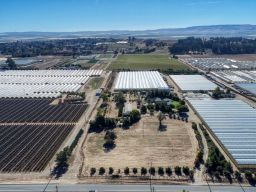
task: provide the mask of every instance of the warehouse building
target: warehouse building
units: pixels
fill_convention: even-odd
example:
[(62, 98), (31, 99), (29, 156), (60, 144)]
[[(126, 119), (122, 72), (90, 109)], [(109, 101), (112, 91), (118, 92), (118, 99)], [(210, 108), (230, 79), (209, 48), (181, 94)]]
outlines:
[(217, 86), (217, 85), (213, 83), (201, 75), (170, 75), (170, 77), (176, 86), (178, 87), (179, 91), (184, 92), (189, 92), (206, 91), (210, 91), (214, 90)]
[(117, 91), (155, 91), (153, 90), (160, 91), (169, 91), (169, 87), (163, 79), (159, 72), (155, 71), (138, 71), (134, 72), (121, 72), (119, 73), (114, 86), (114, 90)]
[(237, 100), (217, 100), (205, 99), (201, 100), (195, 99), (197, 100), (191, 99), (193, 100), (188, 100), (190, 105), (194, 110), (200, 118), (205, 126), (229, 157), (236, 166), (240, 168), (256, 168), (256, 131), (255, 127), (256, 123), (256, 110), (243, 101)]

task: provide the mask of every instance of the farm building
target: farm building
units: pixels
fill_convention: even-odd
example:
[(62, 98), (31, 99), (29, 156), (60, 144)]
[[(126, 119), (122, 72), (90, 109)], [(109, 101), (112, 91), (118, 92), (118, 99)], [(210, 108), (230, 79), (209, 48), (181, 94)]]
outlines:
[(117, 91), (133, 91), (131, 90), (140, 91), (151, 91), (155, 90), (160, 91), (169, 91), (169, 87), (168, 86), (161, 76), (159, 72), (155, 71), (140, 71), (136, 72), (121, 72), (119, 73), (115, 83), (114, 90)]
[(256, 126), (256, 110), (243, 101), (237, 100), (212, 100), (208, 99), (198, 100), (191, 99), (193, 100), (188, 100), (190, 105), (201, 119), (204, 124), (212, 135), (229, 157), (235, 165), (241, 168), (256, 168), (256, 143), (255, 139), (256, 135), (255, 124)]
[(204, 91), (211, 91), (215, 89), (218, 86), (207, 79), (203, 76), (199, 75), (170, 75), (170, 77), (179, 89), (179, 90), (183, 92)]
[(133, 107), (131, 103), (125, 103), (123, 110), (123, 115), (126, 116), (130, 114), (134, 108)]

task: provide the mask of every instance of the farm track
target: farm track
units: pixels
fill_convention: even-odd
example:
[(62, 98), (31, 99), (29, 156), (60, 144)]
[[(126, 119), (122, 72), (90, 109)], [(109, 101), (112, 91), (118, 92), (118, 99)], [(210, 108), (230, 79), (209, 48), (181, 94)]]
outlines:
[(0, 172), (4, 173), (11, 172), (40, 172), (44, 170), (49, 162), (61, 146), (64, 141), (71, 132), (80, 118), (87, 108), (87, 104), (80, 104), (64, 103), (56, 105), (51, 105), (51, 99), (0, 99), (0, 107), (1, 105), (0, 114)]

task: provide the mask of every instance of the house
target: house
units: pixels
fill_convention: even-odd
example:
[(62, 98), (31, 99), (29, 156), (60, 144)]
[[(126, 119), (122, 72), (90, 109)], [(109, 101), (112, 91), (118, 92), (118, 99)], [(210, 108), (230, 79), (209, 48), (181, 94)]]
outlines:
[(131, 103), (125, 103), (123, 110), (123, 115), (126, 116), (130, 114), (130, 113), (133, 109), (133, 107)]

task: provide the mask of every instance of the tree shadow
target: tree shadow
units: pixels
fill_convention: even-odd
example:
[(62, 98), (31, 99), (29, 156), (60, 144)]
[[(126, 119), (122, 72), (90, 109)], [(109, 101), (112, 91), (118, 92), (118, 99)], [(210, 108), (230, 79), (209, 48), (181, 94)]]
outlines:
[(68, 171), (68, 166), (64, 166), (66, 167), (54, 167), (54, 168), (51, 173), (51, 177), (52, 176), (56, 179), (58, 179), (64, 174)]
[(166, 131), (167, 129), (167, 125), (160, 125), (159, 127), (159, 131), (162, 132)]
[(116, 144), (112, 144), (114, 145), (106, 145), (108, 146), (104, 145), (103, 144), (104, 150), (104, 152), (107, 153), (114, 149), (116, 146)]

